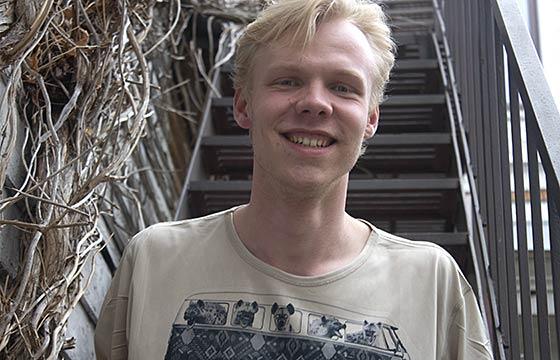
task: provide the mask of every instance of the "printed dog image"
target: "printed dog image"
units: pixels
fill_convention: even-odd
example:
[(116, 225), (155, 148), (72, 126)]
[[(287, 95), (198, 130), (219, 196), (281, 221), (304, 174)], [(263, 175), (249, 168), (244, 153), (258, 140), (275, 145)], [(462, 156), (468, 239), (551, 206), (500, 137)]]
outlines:
[(249, 327), (253, 325), (254, 317), (255, 313), (259, 310), (258, 305), (255, 301), (251, 303), (241, 300), (239, 300), (234, 306), (233, 310), (234, 316), (233, 325), (239, 325), (244, 328)]
[(295, 308), (291, 303), (285, 306), (280, 306), (276, 303), (274, 303), (271, 310), (276, 328), (276, 330), (281, 331), (286, 331), (293, 332), (292, 326), (289, 322), (289, 317), (295, 313)]
[(346, 328), (346, 324), (342, 324), (339, 320), (333, 317), (329, 316), (328, 317), (323, 315), (320, 319), (316, 319), (312, 321), (309, 325), (308, 332), (309, 335), (317, 336), (330, 339), (338, 339), (343, 337), (340, 331)]

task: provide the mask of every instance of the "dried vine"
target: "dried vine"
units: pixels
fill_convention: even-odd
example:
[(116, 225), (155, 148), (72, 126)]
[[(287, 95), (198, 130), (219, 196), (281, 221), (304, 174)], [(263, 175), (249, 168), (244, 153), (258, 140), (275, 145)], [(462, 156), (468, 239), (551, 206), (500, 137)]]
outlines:
[[(68, 318), (84, 294), (93, 274), (84, 270), (112, 237), (122, 246), (130, 235), (150, 223), (171, 219), (205, 99), (213, 88), (210, 80), (214, 71), (233, 56), (233, 45), (245, 22), (253, 17), (261, 7), (261, 1), (101, 0), (0, 0), (0, 81), (5, 87), (0, 103), (0, 182), (3, 192), (0, 201), (0, 230), (17, 229), (21, 255), (17, 272), (0, 280), (0, 358), (57, 358), (60, 350), (76, 345), (64, 336)], [(21, 158), (24, 176), (16, 180), (7, 178), (9, 164), (14, 158)], [(208, 51), (199, 46), (198, 25), (202, 16), (206, 23)], [(12, 209), (18, 209), (18, 218), (8, 216)]]

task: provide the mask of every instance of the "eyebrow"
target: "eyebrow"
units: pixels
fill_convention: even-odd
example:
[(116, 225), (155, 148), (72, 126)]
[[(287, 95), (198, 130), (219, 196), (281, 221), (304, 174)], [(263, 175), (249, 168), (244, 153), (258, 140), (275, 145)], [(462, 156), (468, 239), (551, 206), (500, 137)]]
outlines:
[[(369, 74), (367, 72), (365, 75), (365, 79), (359, 71), (347, 69), (335, 69), (333, 72), (334, 75), (339, 76), (350, 78), (357, 81), (361, 81), (364, 80), (367, 84)], [(268, 72), (281, 72), (285, 71), (290, 72), (301, 72), (301, 67), (297, 65), (288, 63), (284, 64), (280, 63), (282, 64), (274, 65), (268, 69)]]

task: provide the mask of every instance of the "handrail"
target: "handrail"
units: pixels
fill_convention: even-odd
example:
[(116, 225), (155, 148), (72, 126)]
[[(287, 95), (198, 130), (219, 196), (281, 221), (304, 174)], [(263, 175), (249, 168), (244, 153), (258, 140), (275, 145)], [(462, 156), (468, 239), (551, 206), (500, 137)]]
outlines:
[[(449, 79), (447, 92), (451, 94), (457, 111), (456, 126), (450, 126), (460, 141), (460, 160), (467, 176), (473, 197), (473, 218), (476, 224), (470, 237), (475, 247), (475, 264), (484, 266), (482, 283), (478, 287), (482, 307), (492, 319), (494, 350), (502, 359), (535, 359), (537, 352), (541, 359), (550, 359), (552, 355), (547, 301), (546, 256), (550, 255), (552, 266), (552, 278), (556, 328), (560, 329), (560, 201), (559, 193), (560, 165), (560, 115), (546, 81), (540, 61), (515, 0), (433, 0), (436, 16), (436, 32), (444, 46)], [(545, 223), (542, 213), (543, 199), (546, 203), (549, 219), (550, 251), (545, 250)], [(537, 312), (537, 326), (533, 329), (533, 311), (531, 301), (533, 290), (536, 294)], [(532, 230), (527, 232), (525, 211), (530, 207)], [(544, 189), (539, 185), (540, 170), (546, 175), (546, 185)], [(532, 260), (534, 268), (534, 289), (531, 284), (530, 265)], [(525, 181), (524, 162), (527, 162), (529, 182)], [(555, 342), (560, 344), (560, 331), (556, 331)], [(488, 301), (492, 307), (484, 307)]]
[(535, 134), (540, 137), (538, 146), (543, 150), (540, 154), (542, 162), (548, 162), (547, 166), (550, 170), (550, 174), (555, 183), (546, 185), (559, 188), (560, 170), (560, 124), (560, 114), (556, 105), (537, 52), (515, 0), (492, 0), (493, 7), (496, 21), (501, 33), (506, 35), (504, 39), (508, 53), (510, 53), (521, 78), (521, 91), (525, 92), (525, 97), (531, 100), (528, 104), (533, 112), (539, 131)]
[[(195, 174), (201, 171), (202, 164), (200, 162), (201, 154), (202, 140), (206, 133), (210, 124), (212, 99), (216, 96), (220, 98), (220, 94), (215, 94), (214, 89), (209, 89), (207, 93), (202, 114), (202, 119), (199, 126), (197, 137), (188, 165), (187, 172), (175, 213), (174, 220), (182, 220), (190, 217), (190, 212), (188, 206), (188, 197), (189, 185)], [(212, 83), (216, 88), (219, 82), (220, 71), (215, 71), (212, 77)]]
[(198, 178), (204, 172), (201, 158), (202, 146), (202, 139), (214, 130), (211, 121), (211, 107), (214, 98), (220, 98), (222, 95), (218, 92), (221, 73), (221, 69), (233, 56), (232, 46), (229, 45), (235, 44), (236, 38), (240, 36), (242, 26), (231, 24), (229, 30), (223, 32), (219, 41), (220, 45), (231, 49), (227, 52), (220, 51), (215, 55), (214, 64), (207, 76), (211, 82), (206, 94), (203, 111), (201, 115), (202, 118), (198, 130), (196, 141), (188, 163), (187, 173), (177, 205), (174, 220), (183, 220), (191, 217), (190, 210), (188, 206), (189, 190), (190, 183)]

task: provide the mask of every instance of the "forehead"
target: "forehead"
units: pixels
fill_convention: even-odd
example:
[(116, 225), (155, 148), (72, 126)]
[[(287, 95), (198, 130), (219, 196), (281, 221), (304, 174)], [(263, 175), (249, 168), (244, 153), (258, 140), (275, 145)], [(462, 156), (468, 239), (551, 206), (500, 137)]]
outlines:
[(374, 60), (374, 53), (366, 37), (358, 27), (346, 20), (332, 20), (319, 25), (315, 35), (305, 47), (295, 45), (288, 45), (289, 36), (271, 44), (258, 49), (253, 60), (253, 75), (262, 76), (277, 68), (294, 69), (311, 69), (316, 70), (327, 69), (340, 72), (352, 72), (364, 77), (369, 80)]

